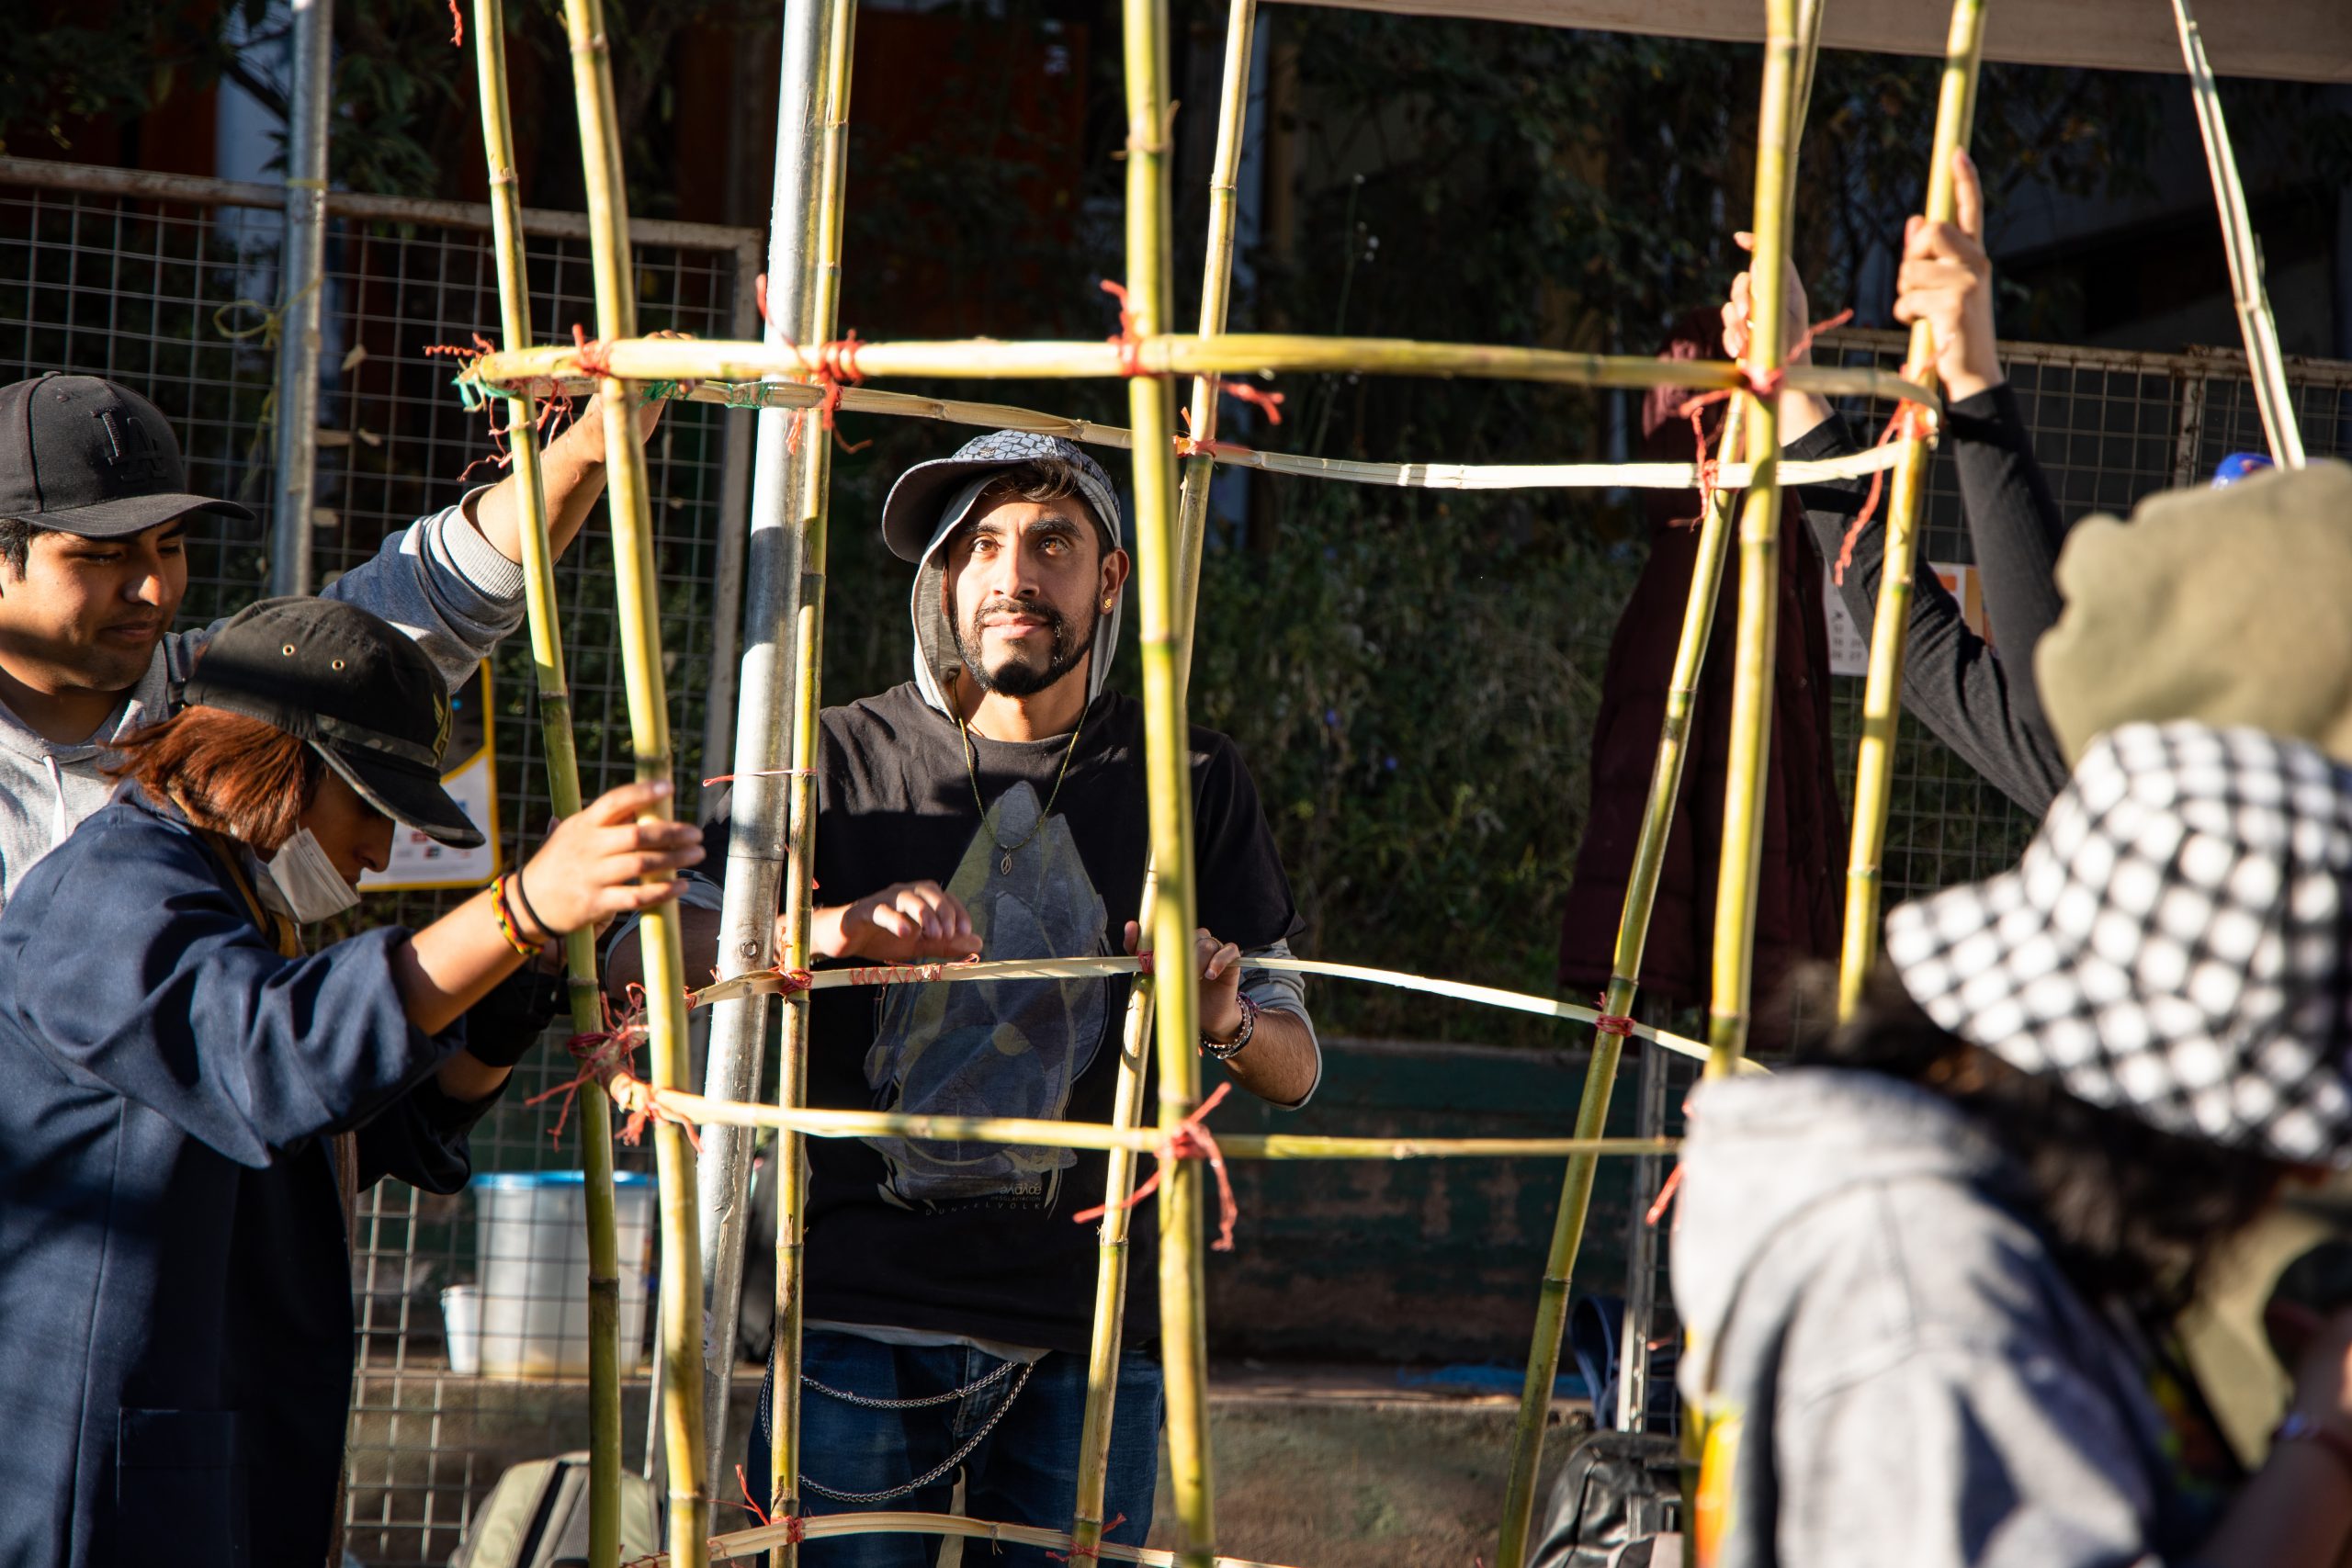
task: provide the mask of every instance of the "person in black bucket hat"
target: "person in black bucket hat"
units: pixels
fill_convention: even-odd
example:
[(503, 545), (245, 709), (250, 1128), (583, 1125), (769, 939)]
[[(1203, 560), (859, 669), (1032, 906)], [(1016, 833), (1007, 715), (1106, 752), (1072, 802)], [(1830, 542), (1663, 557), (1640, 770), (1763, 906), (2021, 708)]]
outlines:
[[(120, 742), (174, 712), (195, 658), (220, 626), (174, 631), (188, 583), (189, 530), (252, 524), (254, 513), (193, 482), (169, 421), (132, 389), (97, 377), (53, 372), (0, 388), (0, 904), (36, 862), (109, 798), (108, 767)], [(364, 606), (404, 629), (454, 690), (523, 618), (522, 498), (511, 475), (391, 534), (374, 556), (333, 581), (323, 596)], [(552, 547), (560, 554), (577, 532), (603, 485), (603, 423), (592, 410), (548, 444), (542, 464)], [(639, 431), (650, 429), (660, 404), (639, 412)]]
[[(1133, 946), (1148, 847), (1141, 706), (1110, 680), (1129, 566), (1118, 490), (1083, 448), (1054, 435), (998, 430), (901, 475), (881, 513), (885, 544), (910, 567), (911, 682), (823, 713), (818, 778), (816, 950), (825, 961), (869, 964), (940, 957), (1024, 958), (1117, 953)], [(812, 1140), (801, 1439), (804, 1506), (817, 1514), (868, 1504), (946, 1510), (960, 1467), (972, 1517), (1069, 1527), (1093, 1308), (1097, 1230), (1079, 1219), (1103, 1199), (1102, 1156), (903, 1139)], [(821, 992), (811, 998), (810, 1104), (1100, 1122), (1111, 1114), (1128, 987), (1123, 977)], [(1191, 733), (1203, 1043), (1241, 1089), (1285, 1108), (1306, 1100), (1319, 1077), (1319, 1055), (1301, 987), (1239, 957), (1283, 955), (1301, 923), (1250, 771), (1228, 738), (1197, 727)], [(1140, 1545), (1151, 1527), (1160, 1400), (1153, 1218), (1148, 1205), (1129, 1222), (1134, 1257), (1103, 1511), (1107, 1542)], [(801, 1546), (808, 1568), (893, 1568), (922, 1555), (907, 1539), (874, 1536)], [(715, 962), (720, 886), (691, 881), (684, 919), (690, 969)], [(747, 1474), (768, 1476), (767, 1420), (755, 1421)], [(1001, 1568), (1052, 1568), (1038, 1549), (1007, 1544)], [(636, 970), (633, 943), (620, 937), (608, 975), (616, 983)]]
[(636, 821), (670, 786), (642, 784), (610, 792), (560, 824), (522, 866), (421, 931), (385, 926), (303, 953), (297, 925), (349, 906), (361, 872), (385, 865), (398, 822), (455, 845), (481, 839), (439, 783), (450, 702), (431, 660), (407, 636), (364, 609), (326, 599), (278, 599), (254, 605), (220, 627), (187, 685), (187, 707), (122, 742), (116, 796), (29, 872), (0, 916), (0, 1328), (12, 1350), (0, 1404), (13, 1460), (0, 1470), (0, 1561), (79, 1568), (149, 1560), (213, 1568), (339, 1562), (337, 1514), (354, 1337), (349, 1235), (358, 1190), (389, 1175), (438, 1194), (458, 1191), (469, 1175), (468, 1130), (488, 1109), (538, 1031), (484, 1032), (477, 1004), (566, 931), (674, 896), (673, 874), (701, 858), (692, 824)]

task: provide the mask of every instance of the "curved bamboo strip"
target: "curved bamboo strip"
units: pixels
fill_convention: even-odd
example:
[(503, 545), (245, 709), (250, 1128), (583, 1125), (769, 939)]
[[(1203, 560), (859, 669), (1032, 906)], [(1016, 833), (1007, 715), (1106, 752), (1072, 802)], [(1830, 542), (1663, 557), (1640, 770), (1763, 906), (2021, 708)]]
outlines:
[[(634, 380), (744, 382), (815, 376), (829, 356), (843, 379), (878, 378), (1154, 378), (1173, 376), (1244, 376), (1283, 373), (1351, 373), (1523, 381), (1561, 385), (1735, 390), (1749, 384), (1741, 367), (1726, 361), (1679, 361), (1497, 345), (1417, 343), (1409, 340), (1266, 334), (1173, 335), (1139, 331), (1130, 342), (1002, 342), (989, 340), (856, 344), (853, 356), (837, 344), (831, 355), (748, 342), (610, 337), (589, 349), (591, 367), (601, 359), (616, 376)], [(1804, 366), (1787, 368), (1785, 386), (1826, 397), (1863, 396), (1890, 400), (1929, 401), (1922, 388), (1873, 367)], [(473, 367), (473, 378), (489, 388), (576, 378), (585, 373), (577, 344), (543, 346), (484, 355)]]
[[(1917, 442), (1904, 444), (1904, 457), (1894, 469), (1885, 526), (1883, 570), (1872, 624), (1855, 787), (1838, 985), (1839, 1018), (1852, 1017), (1877, 951), (1881, 921), (1883, 858), (1890, 810), (1905, 647), (1927, 485), (1927, 449)], [(1971, 140), (1983, 30), (1984, 0), (1956, 0), (1952, 7), (1924, 208), (1930, 220), (1950, 221), (1955, 209), (1954, 153)], [(1931, 327), (1923, 320), (1913, 328), (1906, 363), (1932, 388), (1935, 347)]]
[[(1381, 487), (1473, 491), (1532, 489), (1625, 488), (1690, 490), (1700, 488), (1699, 465), (1685, 463), (1604, 463), (1473, 465), (1441, 462), (1391, 463), (1317, 457), (1217, 443), (1188, 456), (1223, 466), (1276, 474)], [(1005, 404), (943, 399), (864, 388), (844, 388), (839, 404), (842, 412), (923, 419), (983, 428), (1031, 431), (1118, 450), (1133, 449), (1128, 429)], [(823, 389), (798, 383), (741, 384), (670, 383), (664, 395), (680, 400), (739, 409), (807, 409), (823, 400)], [(1907, 439), (1831, 458), (1781, 464), (1782, 484), (1805, 484), (1882, 472), (1895, 466)], [(535, 397), (585, 396), (594, 389), (592, 380), (574, 378), (537, 378), (514, 385)], [(1743, 461), (1721, 462), (1712, 484), (1717, 491), (1738, 491), (1749, 485), (1755, 466)]]
[[(749, 1557), (787, 1540), (824, 1539), (869, 1533), (909, 1533), (956, 1537), (967, 1540), (1036, 1546), (1078, 1561), (1073, 1536), (1047, 1529), (971, 1519), (964, 1517), (910, 1512), (860, 1512), (810, 1517), (792, 1524), (769, 1524), (714, 1538), (708, 1544), (714, 1560)], [(1102, 1543), (1093, 1552), (1102, 1560), (1136, 1563), (1148, 1568), (1177, 1568), (1178, 1555), (1163, 1551)], [(1275, 1564), (1217, 1555), (1207, 1561), (1210, 1568), (1282, 1568)]]
[[(615, 1568), (618, 1562), (622, 1425), (618, 1340), (619, 1277), (610, 1108), (593, 1096), (583, 1110), (581, 1139), (587, 1251), (590, 1473), (589, 1568)], [(547, 761), (550, 807), (561, 818), (580, 810), (582, 797), (537, 436), (537, 410), (526, 393), (512, 400), (507, 424), (513, 468), (525, 510), (521, 537), (526, 612)], [(474, 0), (477, 65), (503, 340), (514, 346), (529, 342), (528, 299), (505, 67), (503, 0)], [(593, 931), (571, 932), (565, 941), (572, 1030), (583, 1034), (602, 1028), (603, 1012)]]
[[(654, 1130), (664, 1250), (661, 1291), (663, 1427), (668, 1461), (668, 1535), (673, 1562), (701, 1568), (707, 1537), (698, 1218), (689, 1128), (666, 1122)], [(640, 782), (674, 783), (669, 736), (646, 463), (635, 429), (633, 391), (626, 379), (609, 374), (600, 379), (624, 671), (637, 775)], [(592, 236), (592, 265), (599, 328), (607, 338), (634, 335), (636, 301), (628, 238), (626, 197), (602, 0), (565, 0)], [(650, 1053), (653, 1083), (664, 1091), (681, 1087), (689, 1077), (680, 930), (673, 899), (645, 910), (640, 931), (650, 1010)], [(667, 818), (659, 807), (648, 818)]]
[[(684, 1090), (657, 1090), (644, 1081), (626, 1073), (615, 1074), (605, 1091), (612, 1102), (629, 1113), (702, 1125), (782, 1129), (800, 1135), (831, 1138), (906, 1137), (944, 1142), (983, 1142), (1092, 1151), (1160, 1155), (1169, 1139), (1167, 1129), (1038, 1119), (947, 1116), (780, 1106), (719, 1100)], [(1679, 1145), (1672, 1139), (1606, 1138), (1453, 1138), (1233, 1134), (1216, 1134), (1219, 1153), (1228, 1158), (1371, 1160), (1480, 1157), (1555, 1157), (1581, 1154), (1654, 1156), (1672, 1153)]]

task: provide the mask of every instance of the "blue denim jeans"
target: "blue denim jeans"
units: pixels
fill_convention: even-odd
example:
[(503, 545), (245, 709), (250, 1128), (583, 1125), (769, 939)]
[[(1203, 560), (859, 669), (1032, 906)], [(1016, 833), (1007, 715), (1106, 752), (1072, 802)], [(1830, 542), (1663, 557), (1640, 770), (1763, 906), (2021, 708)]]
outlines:
[[(958, 1472), (966, 1483), (965, 1514), (972, 1518), (1068, 1530), (1072, 1521), (1087, 1382), (1086, 1358), (1062, 1351), (1046, 1354), (1022, 1381), (1022, 1368), (967, 1347), (899, 1347), (833, 1331), (810, 1330), (803, 1337), (801, 1406), (803, 1510), (811, 1516), (873, 1510), (947, 1512)], [(1130, 1351), (1122, 1355), (1105, 1488), (1104, 1518), (1121, 1521), (1103, 1539), (1118, 1544), (1142, 1545), (1152, 1520), (1163, 1405), (1161, 1370), (1152, 1358)], [(930, 1568), (939, 1551), (937, 1537), (863, 1535), (808, 1541), (799, 1551), (805, 1568)], [(967, 1545), (966, 1558), (996, 1568), (1065, 1568), (1036, 1547)], [(746, 1476), (763, 1479), (769, 1472), (772, 1367), (751, 1437)], [(986, 1428), (968, 1454), (925, 1486), (886, 1501), (844, 1502), (812, 1490), (811, 1483), (834, 1492), (877, 1493), (900, 1488), (945, 1464)], [(918, 1401), (959, 1390), (968, 1393), (937, 1404), (879, 1410), (844, 1399)], [(764, 1494), (763, 1482), (752, 1480), (753, 1495)]]

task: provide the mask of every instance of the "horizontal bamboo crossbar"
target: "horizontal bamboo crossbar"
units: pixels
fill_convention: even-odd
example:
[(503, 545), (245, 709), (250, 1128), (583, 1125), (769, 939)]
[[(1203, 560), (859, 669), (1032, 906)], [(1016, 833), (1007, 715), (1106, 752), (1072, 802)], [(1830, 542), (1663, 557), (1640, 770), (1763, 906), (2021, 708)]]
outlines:
[[(1729, 390), (1748, 385), (1741, 367), (1729, 361), (1674, 360), (1496, 345), (1427, 344), (1406, 340), (1243, 333), (1213, 335), (1163, 334), (1096, 342), (962, 340), (830, 345), (815, 358), (793, 346), (713, 340), (619, 338), (586, 345), (551, 345), (486, 355), (472, 367), (477, 383), (502, 389), (602, 372), (627, 381), (740, 381), (813, 377), (823, 360), (835, 367), (839, 378), (1114, 378), (1135, 375), (1233, 376), (1296, 373), (1351, 373), (1514, 380), (1563, 385)], [(1876, 367), (1805, 365), (1787, 367), (1782, 385), (1826, 397), (1860, 396), (1938, 406), (1927, 389)]]
[[(917, 1512), (864, 1512), (810, 1517), (757, 1527), (713, 1538), (707, 1547), (713, 1562), (749, 1557), (790, 1542), (860, 1534), (906, 1533), (959, 1537), (963, 1539), (1030, 1545), (1068, 1555), (1073, 1543), (1069, 1534), (1050, 1529), (979, 1520), (956, 1516)], [(1102, 1559), (1139, 1564), (1146, 1568), (1173, 1568), (1179, 1560), (1173, 1552), (1102, 1542), (1088, 1550)], [(1283, 1568), (1277, 1564), (1222, 1555), (1214, 1558), (1214, 1568)]]
[[(1391, 463), (1306, 457), (1217, 442), (1192, 449), (1226, 467), (1372, 486), (1464, 491), (1597, 488), (1692, 490), (1700, 486), (1700, 467), (1690, 463), (1611, 463), (1473, 465), (1437, 462)], [(1009, 429), (1048, 434), (1117, 450), (1132, 450), (1132, 434), (1126, 428), (1001, 403), (937, 398), (864, 388), (842, 389), (841, 412), (922, 419), (989, 429)], [(706, 382), (655, 383), (666, 398), (738, 409), (806, 409), (824, 401), (822, 387), (793, 382), (726, 383)], [(1781, 462), (1781, 483), (1803, 485), (1886, 471), (1899, 461), (1907, 438), (1828, 459)], [(504, 390), (538, 399), (589, 396), (596, 386), (585, 378), (558, 378), (507, 385)], [(1744, 490), (1753, 479), (1753, 464), (1724, 461), (1712, 479), (1714, 490)]]
[[(972, 1142), (1098, 1151), (1123, 1149), (1141, 1154), (1163, 1154), (1168, 1136), (1156, 1128), (1018, 1118), (963, 1117), (791, 1107), (719, 1100), (679, 1089), (654, 1093), (647, 1083), (628, 1074), (616, 1074), (607, 1088), (613, 1100), (624, 1110), (701, 1125), (781, 1129), (824, 1138), (899, 1137), (944, 1142)], [(1672, 1139), (1611, 1138), (1448, 1138), (1230, 1134), (1216, 1134), (1217, 1149), (1227, 1157), (1276, 1160), (1401, 1160), (1419, 1158), (1562, 1157), (1576, 1154), (1654, 1156), (1673, 1154), (1679, 1145)]]

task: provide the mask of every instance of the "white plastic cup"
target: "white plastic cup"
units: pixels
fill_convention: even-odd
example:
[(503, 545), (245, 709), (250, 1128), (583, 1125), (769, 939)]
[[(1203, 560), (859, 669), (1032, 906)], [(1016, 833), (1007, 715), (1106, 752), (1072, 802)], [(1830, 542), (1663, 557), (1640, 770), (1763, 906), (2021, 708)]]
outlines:
[[(495, 1173), (475, 1177), (481, 1373), (492, 1378), (584, 1377), (589, 1371), (588, 1277), (583, 1175), (578, 1171)], [(639, 1362), (644, 1320), (653, 1182), (642, 1173), (615, 1173), (615, 1190), (619, 1266), (619, 1330), (622, 1371), (632, 1371)]]
[(469, 1283), (447, 1287), (440, 1293), (448, 1370), (458, 1376), (477, 1376), (481, 1368), (481, 1302), (478, 1287)]

